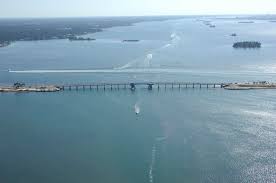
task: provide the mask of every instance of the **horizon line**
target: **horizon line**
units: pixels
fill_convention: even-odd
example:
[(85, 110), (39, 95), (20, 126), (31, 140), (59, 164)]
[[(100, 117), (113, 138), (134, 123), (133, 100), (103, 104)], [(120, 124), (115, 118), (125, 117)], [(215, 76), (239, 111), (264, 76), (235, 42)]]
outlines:
[(44, 16), (38, 17), (40, 16), (21, 17), (0, 17), (0, 19), (47, 19), (66, 18), (121, 18), (119, 17), (124, 18), (130, 17), (128, 18), (135, 17), (180, 17), (199, 16), (272, 16), (276, 15), (276, 11), (275, 13), (238, 13), (234, 14), (230, 13), (224, 14), (166, 14), (168, 15), (164, 14), (156, 15), (157, 14), (149, 15), (105, 15), (107, 16), (103, 15), (79, 16)]

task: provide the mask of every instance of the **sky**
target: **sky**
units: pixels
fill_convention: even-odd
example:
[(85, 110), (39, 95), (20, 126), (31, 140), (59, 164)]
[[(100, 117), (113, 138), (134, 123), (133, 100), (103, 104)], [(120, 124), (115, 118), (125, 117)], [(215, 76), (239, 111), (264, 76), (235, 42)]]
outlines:
[(199, 14), (201, 15), (218, 14), (222, 15), (225, 14), (276, 14), (276, 0), (0, 0), (0, 18), (15, 17), (80, 17), (103, 16), (136, 16), (159, 15), (195, 15)]

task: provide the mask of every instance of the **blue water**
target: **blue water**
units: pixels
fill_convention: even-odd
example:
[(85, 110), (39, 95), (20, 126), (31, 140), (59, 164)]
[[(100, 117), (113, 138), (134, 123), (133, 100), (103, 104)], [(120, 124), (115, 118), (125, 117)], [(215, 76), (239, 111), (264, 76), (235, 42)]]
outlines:
[[(0, 179), (4, 182), (33, 182), (52, 183), (96, 182), (100, 183), (117, 182), (130, 183), (155, 182), (159, 183), (206, 182), (275, 182), (276, 168), (276, 96), (274, 90), (228, 91), (219, 88), (185, 89), (171, 88), (149, 91), (144, 88), (138, 88), (134, 93), (129, 90), (92, 90), (66, 91), (58, 93), (0, 93)], [(276, 52), (276, 24), (267, 21), (256, 20), (254, 24), (237, 24), (238, 20), (232, 20), (210, 18), (217, 28), (211, 28), (192, 18), (188, 19), (140, 23), (127, 27), (115, 27), (96, 34), (86, 35), (98, 39), (93, 42), (70, 42), (66, 40), (59, 40), (28, 42), (15, 42), (11, 46), (0, 49), (0, 84), (7, 85), (20, 81), (29, 84), (49, 83), (54, 84), (71, 83), (150, 81), (243, 82), (261, 80), (276, 81)], [(232, 43), (241, 40), (255, 40), (263, 43), (261, 50), (232, 50)], [(27, 72), (33, 70), (83, 70), (99, 70), (109, 71), (104, 73), (63, 73)], [(139, 43), (122, 43), (121, 39), (141, 39)], [(139, 69), (145, 72), (119, 72), (127, 69)], [(26, 73), (9, 73), (8, 69), (15, 71), (26, 71)], [(140, 110), (139, 116), (135, 114), (135, 104)], [(230, 37), (231, 33), (237, 33), (238, 37)], [(153, 72), (157, 69), (162, 69), (162, 72)]]

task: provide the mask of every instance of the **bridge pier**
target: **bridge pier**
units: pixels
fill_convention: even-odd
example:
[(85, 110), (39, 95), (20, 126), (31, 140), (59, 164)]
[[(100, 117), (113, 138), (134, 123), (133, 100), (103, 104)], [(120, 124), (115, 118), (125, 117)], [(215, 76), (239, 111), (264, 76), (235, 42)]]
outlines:
[(194, 82), (193, 84), (193, 88), (195, 88)]
[(150, 83), (148, 85), (148, 90), (152, 90), (153, 89), (153, 85), (154, 84)]
[(130, 87), (133, 92), (136, 88), (135, 83), (130, 83)]

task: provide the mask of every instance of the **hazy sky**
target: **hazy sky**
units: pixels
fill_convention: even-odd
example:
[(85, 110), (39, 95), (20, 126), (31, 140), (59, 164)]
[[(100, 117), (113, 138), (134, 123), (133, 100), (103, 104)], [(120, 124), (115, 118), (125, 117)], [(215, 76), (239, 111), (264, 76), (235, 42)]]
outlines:
[(145, 15), (175, 15), (198, 14), (276, 14), (276, 0), (0, 0), (0, 17), (63, 17), (86, 16), (127, 16), (136, 15), (140, 16)]

